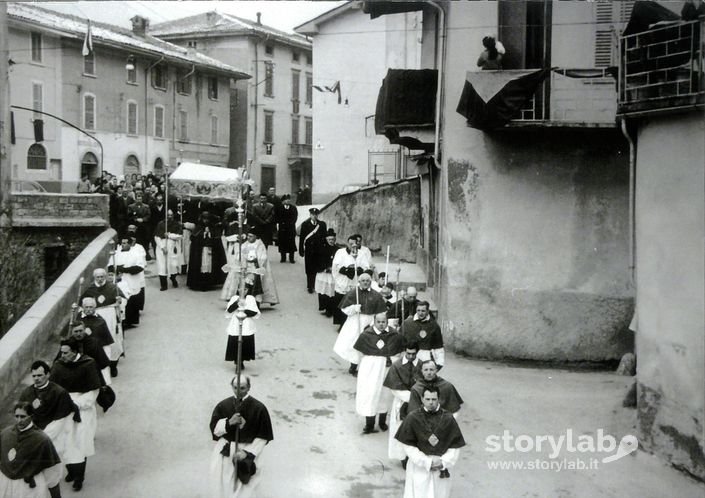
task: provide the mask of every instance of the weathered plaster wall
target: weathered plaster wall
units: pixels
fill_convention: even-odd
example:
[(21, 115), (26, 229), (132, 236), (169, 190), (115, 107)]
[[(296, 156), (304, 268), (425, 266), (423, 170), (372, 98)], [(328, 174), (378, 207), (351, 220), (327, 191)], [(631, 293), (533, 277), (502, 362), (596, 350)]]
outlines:
[(705, 461), (703, 435), (705, 419), (705, 252), (704, 244), (705, 208), (705, 124), (701, 112), (692, 114), (650, 119), (640, 124), (637, 146), (636, 222), (637, 272), (637, 317), (636, 350), (639, 362), (637, 376), (639, 388), (638, 404), (640, 445), (667, 458), (673, 464), (700, 478), (705, 480)]
[(386, 246), (390, 244), (390, 258), (401, 259), (410, 262), (416, 261), (420, 230), (420, 182), (418, 178), (414, 178), (368, 188), (340, 196), (323, 208), (320, 218), (337, 231), (338, 243), (344, 243), (348, 236), (359, 232), (363, 237), (363, 244), (378, 254), (386, 254)]

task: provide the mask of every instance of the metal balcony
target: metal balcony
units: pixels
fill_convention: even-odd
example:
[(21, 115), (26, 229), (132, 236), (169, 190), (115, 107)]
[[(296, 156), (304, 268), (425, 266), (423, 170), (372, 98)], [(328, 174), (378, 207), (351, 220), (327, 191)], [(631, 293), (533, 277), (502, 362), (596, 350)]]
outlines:
[(705, 78), (703, 74), (703, 43), (705, 19), (687, 22), (677, 21), (661, 27), (643, 32), (620, 37), (619, 107), (617, 112), (621, 115), (638, 115), (669, 112), (680, 112), (691, 109), (702, 108), (705, 103)]
[(289, 144), (289, 158), (296, 159), (308, 159), (312, 158), (312, 144)]

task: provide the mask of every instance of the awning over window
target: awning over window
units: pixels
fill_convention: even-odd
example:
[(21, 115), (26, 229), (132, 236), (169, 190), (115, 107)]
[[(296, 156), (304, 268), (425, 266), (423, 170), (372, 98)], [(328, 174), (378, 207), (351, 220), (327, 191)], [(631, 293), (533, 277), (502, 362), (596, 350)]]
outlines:
[(551, 69), (515, 71), (488, 71), (468, 72), (463, 90), (456, 111), (465, 117), (471, 127), (483, 130), (501, 127), (508, 123), (531, 98), (539, 86), (550, 73)]
[(424, 2), (416, 1), (378, 1), (367, 1), (363, 2), (363, 12), (370, 14), (370, 18), (374, 19), (382, 15), (418, 11), (423, 9)]
[(679, 21), (681, 16), (654, 1), (637, 1), (634, 5), (631, 14), (630, 19), (621, 36), (625, 36), (646, 31), (651, 28), (654, 24), (672, 21)]
[(375, 120), (375, 130), (377, 134), (385, 134), (385, 131), (391, 128), (398, 128), (428, 126), (433, 126), (435, 122), (435, 105), (437, 85), (437, 70), (426, 69), (422, 70), (411, 70), (389, 69), (380, 89), (377, 102)]

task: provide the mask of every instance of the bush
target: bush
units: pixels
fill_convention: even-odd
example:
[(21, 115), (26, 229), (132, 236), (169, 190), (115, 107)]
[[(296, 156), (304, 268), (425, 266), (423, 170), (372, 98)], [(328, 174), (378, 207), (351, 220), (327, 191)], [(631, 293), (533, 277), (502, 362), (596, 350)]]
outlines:
[(33, 248), (29, 244), (29, 238), (21, 238), (8, 229), (0, 229), (0, 338), (7, 332), (32, 305), (41, 294), (40, 286), (42, 273), (40, 265), (41, 262)]

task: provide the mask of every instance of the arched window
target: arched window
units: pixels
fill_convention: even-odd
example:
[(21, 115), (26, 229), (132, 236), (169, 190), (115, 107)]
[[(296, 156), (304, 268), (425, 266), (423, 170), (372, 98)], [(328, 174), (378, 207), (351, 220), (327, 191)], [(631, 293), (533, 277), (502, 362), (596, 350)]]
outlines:
[(83, 157), (81, 161), (81, 176), (87, 175), (91, 180), (98, 176), (98, 166), (99, 164), (96, 155), (91, 152), (86, 152)]
[(41, 144), (35, 143), (29, 147), (27, 157), (27, 169), (32, 170), (47, 170), (47, 155), (45, 147)]
[(128, 177), (133, 174), (140, 175), (141, 173), (139, 160), (136, 156), (131, 154), (127, 156), (124, 166), (124, 176)]
[(163, 173), (163, 169), (164, 163), (162, 159), (163, 158), (158, 157), (155, 159), (154, 166), (154, 174), (157, 175), (162, 175)]

